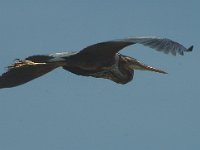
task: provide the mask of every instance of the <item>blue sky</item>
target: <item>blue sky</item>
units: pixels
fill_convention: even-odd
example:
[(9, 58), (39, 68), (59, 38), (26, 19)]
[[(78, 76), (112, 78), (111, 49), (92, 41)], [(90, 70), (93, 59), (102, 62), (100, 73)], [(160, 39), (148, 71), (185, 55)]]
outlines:
[(133, 81), (125, 85), (119, 85), (107, 80), (77, 76), (63, 70), (59, 69), (27, 84), (11, 89), (4, 89), (0, 91), (0, 150), (33, 150), (37, 149), (46, 150), (79, 150), (119, 150), (123, 149), (130, 150), (167, 150), (171, 149), (182, 150), (200, 150), (200, 122), (199, 118), (200, 110), (200, 98), (199, 94), (200, 84), (199, 75), (200, 77), (199, 60), (200, 56), (199, 31), (200, 24), (199, 13), (200, 1), (196, 0), (185, 1), (177, 0), (164, 1), (160, 0), (112, 0), (108, 1), (92, 0), (53, 0), (17, 0), (0, 0), (0, 73), (4, 72), (6, 66), (10, 65), (15, 58), (24, 58), (30, 55), (43, 54), (66, 51), (77, 51), (91, 44), (103, 41), (128, 37), (150, 35), (169, 38), (177, 41), (188, 47), (194, 44), (194, 51), (181, 56), (166, 55), (140, 45), (131, 46), (120, 52), (132, 56), (149, 65), (163, 69), (170, 74), (165, 75), (149, 72), (136, 71)]

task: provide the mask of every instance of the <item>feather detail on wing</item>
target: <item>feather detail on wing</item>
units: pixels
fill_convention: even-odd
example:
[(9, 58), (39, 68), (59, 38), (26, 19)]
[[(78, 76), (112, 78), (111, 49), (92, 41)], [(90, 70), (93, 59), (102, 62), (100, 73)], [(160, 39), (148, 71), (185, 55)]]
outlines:
[(12, 65), (8, 67), (8, 71), (4, 73), (0, 76), (0, 89), (3, 88), (8, 88), (20, 85), (32, 80), (45, 74), (51, 71), (56, 68), (58, 67), (53, 64), (49, 64), (44, 62), (45, 63), (40, 63), (34, 62), (30, 60), (16, 60), (16, 62)]
[(152, 37), (132, 37), (134, 38), (130, 38), (115, 40), (103, 42), (88, 46), (81, 51), (80, 50), (80, 54), (85, 54), (93, 56), (97, 56), (99, 55), (105, 57), (109, 57), (114, 55), (124, 48), (131, 45), (136, 44), (141, 44), (145, 46), (147, 46), (154, 49), (158, 51), (161, 51), (165, 53), (170, 53), (174, 55), (178, 54), (177, 53), (181, 55), (184, 55), (184, 52), (188, 52), (192, 51), (193, 47), (194, 46), (187, 48), (177, 42), (174, 41), (169, 39), (164, 38)]
[(161, 51), (167, 54), (170, 53), (174, 55), (178, 54), (177, 53), (181, 55), (184, 55), (184, 52), (188, 52), (192, 51), (193, 47), (194, 46), (192, 46), (188, 48), (185, 47), (177, 42), (174, 41), (166, 38), (150, 37), (132, 37), (134, 38), (129, 38), (122, 40), (118, 40), (116, 41), (123, 42), (121, 41), (128, 42), (135, 44), (141, 44), (145, 46), (147, 46), (154, 49), (158, 51)]

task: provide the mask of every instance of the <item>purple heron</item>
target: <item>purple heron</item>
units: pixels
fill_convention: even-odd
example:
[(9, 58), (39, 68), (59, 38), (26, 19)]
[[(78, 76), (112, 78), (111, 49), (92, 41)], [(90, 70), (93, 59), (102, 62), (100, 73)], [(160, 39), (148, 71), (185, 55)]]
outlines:
[(35, 55), (28, 57), (23, 60), (17, 59), (13, 65), (9, 66), (7, 72), (6, 72), (0, 76), (0, 88), (8, 88), (18, 86), (43, 75), (55, 69), (56, 68), (61, 67), (66, 70), (77, 75), (88, 76), (92, 76), (92, 77), (109, 79), (117, 83), (121, 84), (125, 84), (132, 80), (134, 74), (134, 70), (146, 70), (166, 74), (166, 72), (144, 64), (140, 62), (134, 58), (120, 54), (119, 51), (126, 47), (130, 45), (137, 44), (141, 44), (162, 52), (166, 53), (170, 53), (174, 55), (178, 54), (182, 55), (186, 52), (192, 52), (193, 46), (186, 48), (180, 44), (176, 42), (169, 39), (164, 38), (152, 37), (132, 37), (134, 38), (129, 38), (117, 40), (114, 40), (98, 43), (87, 47), (78, 52), (64, 52), (46, 55)]

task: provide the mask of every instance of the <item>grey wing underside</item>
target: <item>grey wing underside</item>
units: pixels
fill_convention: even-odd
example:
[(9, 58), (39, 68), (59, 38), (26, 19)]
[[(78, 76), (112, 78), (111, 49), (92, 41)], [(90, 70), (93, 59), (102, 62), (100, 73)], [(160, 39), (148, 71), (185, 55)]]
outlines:
[(172, 53), (170, 54), (176, 55), (177, 53), (181, 55), (184, 55), (184, 52), (187, 52), (192, 51), (193, 47), (194, 46), (187, 48), (177, 42), (174, 41), (169, 39), (164, 38), (152, 37), (134, 37), (132, 38), (122, 39), (104, 42), (95, 44), (87, 47), (82, 50), (81, 53), (87, 53), (100, 54), (105, 55), (105, 54), (109, 55), (110, 54), (112, 55), (118, 52), (125, 47), (126, 47), (133, 44), (141, 44), (148, 47), (155, 49), (155, 50), (163, 52), (167, 54), (168, 53)]
[(62, 52), (58, 53), (54, 53), (49, 55), (49, 57), (51, 57), (53, 58), (48, 61), (50, 62), (56, 61), (60, 61), (64, 60), (69, 57), (76, 55), (78, 52)]

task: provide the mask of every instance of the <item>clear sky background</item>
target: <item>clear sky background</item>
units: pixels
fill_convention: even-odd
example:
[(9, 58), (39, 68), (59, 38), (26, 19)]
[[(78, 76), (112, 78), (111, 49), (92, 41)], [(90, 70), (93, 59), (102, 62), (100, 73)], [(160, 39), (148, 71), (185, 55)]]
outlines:
[(77, 76), (63, 70), (59, 69), (27, 84), (11, 89), (1, 89), (0, 94), (0, 150), (105, 150), (196, 150), (200, 150), (200, 71), (199, 67), (200, 61), (200, 46), (199, 42), (200, 32), (200, 9), (200, 0), (194, 0), (126, 0), (38, 0), (0, 0), (0, 72), (4, 73), (5, 67), (13, 63), (14, 58), (23, 58), (35, 54), (45, 54), (66, 51), (77, 51), (91, 44), (103, 41), (128, 37), (150, 35), (169, 38), (177, 41), (188, 47), (194, 44), (194, 51), (181, 56), (166, 55), (140, 45), (131, 46), (120, 52), (132, 56), (149, 65), (163, 69), (170, 74), (166, 75), (149, 72), (135, 71), (134, 80), (126, 85), (119, 85), (108, 80)]

